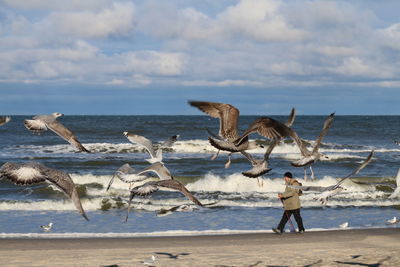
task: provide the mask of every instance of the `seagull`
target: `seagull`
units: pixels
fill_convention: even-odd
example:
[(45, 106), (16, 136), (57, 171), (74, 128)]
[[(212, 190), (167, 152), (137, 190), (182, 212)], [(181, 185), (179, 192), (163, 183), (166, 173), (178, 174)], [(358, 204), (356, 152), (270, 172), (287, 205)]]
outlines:
[(400, 222), (400, 221), (399, 219), (398, 221), (396, 217), (393, 217), (393, 218), (386, 221), (388, 225), (389, 224), (395, 224), (399, 222)]
[(47, 232), (51, 230), (53, 225), (53, 224), (51, 221), (48, 225), (44, 225), (40, 226), (45, 232)]
[(349, 224), (350, 223), (346, 222), (344, 223), (339, 225), (340, 228), (347, 228)]
[(22, 163), (15, 163), (7, 162), (1, 166), (0, 171), (0, 179), (5, 178), (10, 180), (14, 183), (18, 185), (29, 185), (38, 183), (42, 182), (46, 182), (54, 185), (60, 189), (70, 198), (81, 215), (87, 220), (89, 220), (85, 213), (83, 208), (74, 183), (69, 174), (68, 174), (56, 169), (49, 168), (41, 164), (36, 162)]
[(176, 142), (179, 137), (179, 135), (175, 135), (171, 137), (167, 140), (163, 142), (156, 152), (154, 148), (152, 141), (143, 136), (138, 135), (127, 132), (123, 132), (123, 134), (127, 137), (130, 142), (137, 144), (144, 147), (148, 152), (149, 153), (151, 158), (145, 160), (149, 162), (150, 163), (161, 162), (162, 160), (162, 147), (170, 147)]
[(187, 188), (181, 183), (179, 181), (170, 179), (171, 180), (166, 180), (152, 181), (144, 183), (144, 184), (131, 189), (127, 212), (126, 221), (128, 220), (128, 216), (130, 209), (130, 207), (132, 200), (136, 195), (141, 196), (146, 196), (150, 195), (159, 190), (160, 187), (168, 188), (173, 189), (179, 191), (184, 194), (187, 198), (196, 204), (196, 205), (203, 206), (203, 204), (187, 190)]
[(374, 152), (375, 151), (371, 151), (365, 161), (352, 172), (346, 176), (342, 178), (334, 185), (328, 186), (329, 187), (313, 186), (305, 186), (287, 185), (290, 187), (304, 191), (313, 191), (320, 192), (320, 194), (313, 199), (318, 200), (320, 200), (322, 204), (326, 204), (327, 200), (334, 195), (335, 195), (341, 192), (344, 188), (340, 186), (344, 181), (354, 175), (358, 174), (361, 170), (367, 166), (372, 159)]
[(298, 160), (291, 163), (293, 167), (304, 167), (304, 176), (305, 182), (307, 179), (306, 166), (310, 165), (309, 166), (311, 174), (311, 179), (313, 180), (315, 179), (314, 174), (312, 167), (312, 164), (317, 161), (322, 157), (328, 158), (327, 157), (318, 152), (322, 140), (327, 133), (332, 124), (335, 113), (331, 113), (327, 118), (324, 123), (323, 128), (320, 134), (316, 140), (311, 151), (309, 151), (301, 141), (297, 143), (299, 147), (302, 157), (302, 158)]
[(3, 115), (1, 118), (0, 116), (0, 126), (1, 126), (7, 123), (11, 120), (11, 117), (7, 116), (4, 117)]
[(56, 112), (49, 115), (38, 115), (29, 120), (24, 120), (24, 125), (26, 128), (34, 133), (40, 134), (49, 129), (71, 144), (79, 150), (85, 152), (90, 153), (77, 139), (75, 135), (68, 129), (63, 125), (56, 120), (59, 117), (63, 116), (64, 114)]
[[(278, 145), (281, 140), (282, 139), (273, 139), (269, 145), (266, 151), (262, 160), (260, 161), (255, 161), (255, 164), (253, 164), (253, 168), (250, 170), (241, 173), (245, 176), (251, 178), (257, 178), (262, 175), (269, 172), (272, 168), (268, 168), (268, 162), (270, 155), (275, 147), (277, 145)], [(295, 114), (296, 116), (295, 110), (293, 107), (292, 109), (287, 122), (284, 124), (288, 127), (291, 127), (295, 119)]]
[(142, 261), (143, 264), (147, 266), (156, 266), (154, 265), (156, 260), (156, 256), (152, 255), (149, 259), (144, 259), (146, 260)]
[[(250, 154), (245, 151), (260, 147), (263, 148), (263, 146), (258, 144), (254, 141), (249, 141), (248, 138), (249, 133), (239, 136), (237, 126), (240, 111), (232, 105), (223, 103), (195, 101), (187, 101), (190, 105), (197, 108), (212, 117), (220, 119), (220, 127), (218, 136), (207, 129), (210, 135), (208, 139), (211, 145), (219, 149), (216, 155), (212, 157), (212, 160), (216, 158), (220, 150), (232, 152), (228, 155), (228, 161), (225, 165), (225, 169), (229, 167), (231, 162), (231, 154), (237, 152), (239, 152), (247, 158), (253, 165), (257, 165), (257, 163)], [(263, 132), (265, 137), (272, 139), (279, 139), (286, 135), (288, 127), (281, 123), (273, 119), (267, 117), (263, 117), (265, 123), (264, 126), (265, 128)]]
[(122, 182), (131, 184), (131, 183), (143, 181), (149, 178), (151, 178), (145, 175), (140, 175), (136, 174), (134, 169), (127, 163), (123, 165), (114, 173), (106, 189), (106, 193), (108, 191), (112, 184), (116, 176), (117, 177), (122, 181)]

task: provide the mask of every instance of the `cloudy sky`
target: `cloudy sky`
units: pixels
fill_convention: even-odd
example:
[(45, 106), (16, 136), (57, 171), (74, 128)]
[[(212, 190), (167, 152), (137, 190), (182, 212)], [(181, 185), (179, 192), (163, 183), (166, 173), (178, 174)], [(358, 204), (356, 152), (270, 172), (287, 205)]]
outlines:
[(349, 114), (400, 115), (400, 23), (400, 1), (393, 0), (381, 1), (370, 0), (326, 1), (296, 0), (288, 1), (266, 0), (151, 0), (135, 1), (113, 0), (71, 0), (67, 1), (45, 0), (0, 0), (0, 114), (40, 114), (58, 111), (67, 114), (200, 114), (186, 103), (188, 99), (230, 103), (238, 107), (242, 114), (288, 114), (291, 107), (296, 107), (299, 114), (327, 114), (334, 112), (339, 115)]

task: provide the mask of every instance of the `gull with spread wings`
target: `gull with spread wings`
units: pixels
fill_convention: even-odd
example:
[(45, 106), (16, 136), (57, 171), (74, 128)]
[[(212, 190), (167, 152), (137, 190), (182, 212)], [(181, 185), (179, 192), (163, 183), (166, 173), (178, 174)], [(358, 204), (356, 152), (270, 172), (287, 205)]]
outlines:
[(157, 152), (155, 149), (152, 141), (147, 138), (146, 137), (131, 133), (127, 132), (122, 133), (125, 135), (130, 142), (137, 144), (145, 148), (147, 152), (148, 152), (151, 158), (145, 160), (149, 162), (150, 163), (161, 162), (162, 160), (162, 148), (165, 147), (172, 147), (173, 144), (178, 140), (179, 136), (180, 135), (176, 135), (172, 136), (161, 144), (157, 150)]
[(136, 196), (148, 196), (159, 190), (161, 187), (175, 190), (179, 191), (184, 194), (187, 198), (196, 204), (196, 205), (203, 206), (203, 205), (197, 198), (192, 195), (182, 183), (174, 179), (174, 178), (162, 162), (157, 162), (137, 173), (137, 175), (141, 175), (145, 173), (151, 172), (155, 173), (159, 177), (160, 181), (150, 181), (145, 183), (130, 190), (130, 196), (127, 213), (126, 220), (128, 219), (128, 215), (130, 210), (130, 206), (133, 198)]
[(75, 135), (68, 129), (66, 127), (56, 120), (59, 117), (63, 116), (64, 114), (56, 112), (49, 115), (38, 115), (29, 120), (24, 120), (24, 126), (29, 130), (35, 133), (40, 134), (49, 129), (51, 130), (65, 140), (81, 151), (90, 153), (77, 139)]
[(86, 220), (89, 220), (85, 213), (83, 208), (74, 183), (69, 174), (68, 174), (56, 169), (49, 168), (41, 164), (36, 162), (22, 163), (16, 163), (6, 162), (0, 169), (0, 179), (5, 178), (9, 180), (18, 185), (27, 185), (45, 182), (52, 184), (63, 191), (72, 201), (79, 212)]
[[(219, 135), (216, 134), (207, 129), (210, 135), (208, 138), (211, 145), (217, 148), (218, 150), (217, 154), (212, 159), (216, 158), (220, 150), (231, 152), (228, 156), (228, 161), (225, 165), (226, 168), (230, 166), (231, 160), (230, 156), (233, 153), (239, 152), (247, 158), (253, 165), (257, 164), (253, 157), (245, 151), (260, 147), (263, 148), (263, 146), (258, 144), (254, 141), (248, 141), (248, 134), (241, 137), (239, 136), (237, 127), (238, 123), (239, 113), (240, 113), (238, 109), (232, 105), (223, 103), (196, 101), (187, 101), (190, 105), (197, 108), (212, 117), (219, 118), (220, 124)], [(271, 118), (263, 117), (265, 120), (265, 136), (271, 139), (280, 139), (288, 134), (289, 128), (283, 124)], [(241, 141), (237, 142), (238, 138)]]
[[(243, 175), (250, 178), (257, 178), (262, 175), (270, 171), (271, 169), (272, 168), (268, 168), (268, 164), (269, 158), (274, 148), (278, 145), (281, 140), (281, 139), (282, 138), (278, 139), (273, 139), (268, 146), (264, 155), (263, 159), (258, 161), (256, 159), (255, 162), (251, 165), (254, 165), (252, 169), (241, 173), (243, 174)], [(295, 110), (293, 107), (292, 109), (287, 122), (284, 124), (288, 127), (291, 127), (295, 119)]]

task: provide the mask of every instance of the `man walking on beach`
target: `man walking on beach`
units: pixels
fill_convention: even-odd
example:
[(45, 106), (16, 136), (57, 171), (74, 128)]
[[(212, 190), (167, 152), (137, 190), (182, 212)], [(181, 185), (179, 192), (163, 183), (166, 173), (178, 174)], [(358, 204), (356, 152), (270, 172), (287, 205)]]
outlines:
[(300, 214), (300, 208), (301, 208), (299, 196), (301, 193), (300, 189), (295, 189), (288, 186), (289, 185), (293, 185), (300, 186), (299, 182), (293, 178), (292, 173), (286, 172), (284, 175), (284, 179), (286, 186), (284, 193), (278, 193), (278, 198), (283, 202), (284, 206), (284, 212), (282, 216), (281, 220), (277, 228), (271, 229), (276, 233), (280, 234), (283, 232), (285, 225), (289, 219), (292, 214), (293, 214), (296, 221), (299, 229), (299, 233), (304, 233), (305, 230), (303, 225), (302, 218)]

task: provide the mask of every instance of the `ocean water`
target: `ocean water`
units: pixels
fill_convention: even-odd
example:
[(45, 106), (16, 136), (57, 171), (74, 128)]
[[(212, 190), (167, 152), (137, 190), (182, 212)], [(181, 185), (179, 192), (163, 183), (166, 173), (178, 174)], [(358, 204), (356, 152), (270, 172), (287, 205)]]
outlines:
[[(270, 164), (272, 171), (262, 176), (263, 186), (259, 186), (257, 180), (245, 177), (240, 173), (251, 168), (249, 162), (240, 155), (233, 155), (230, 168), (223, 168), (228, 156), (222, 152), (216, 160), (209, 159), (217, 150), (208, 144), (206, 127), (218, 133), (219, 120), (205, 116), (65, 116), (58, 120), (74, 132), (80, 142), (93, 153), (81, 153), (52, 132), (48, 131), (39, 136), (31, 133), (23, 125), (23, 120), (33, 116), (13, 116), (9, 123), (0, 127), (0, 163), (37, 161), (49, 167), (60, 169), (70, 174), (78, 188), (83, 206), (91, 221), (85, 221), (75, 209), (71, 201), (58, 189), (45, 183), (29, 186), (18, 186), (5, 179), (0, 181), (0, 237), (22, 236), (130, 236), (223, 233), (269, 231), (278, 224), (283, 211), (281, 202), (276, 197), (278, 193), (284, 190), (283, 173), (290, 170), (302, 184), (327, 186), (336, 183), (339, 178), (348, 174), (362, 162), (372, 149), (376, 151), (371, 163), (357, 175), (356, 180), (366, 182), (370, 181), (395, 183), (395, 177), (400, 166), (400, 146), (392, 141), (400, 138), (400, 116), (336, 116), (332, 126), (324, 140), (320, 149), (328, 158), (313, 164), (316, 181), (303, 181), (304, 169), (292, 167), (290, 162), (300, 157), (299, 150), (290, 139), (278, 145), (271, 155)], [(343, 184), (346, 190), (330, 199), (326, 205), (314, 200), (316, 193), (306, 192), (301, 196), (303, 220), (306, 230), (325, 229), (337, 229), (341, 223), (348, 222), (351, 228), (399, 227), (386, 224), (386, 220), (400, 216), (400, 199), (387, 199), (393, 190), (386, 186), (359, 185), (349, 180)], [(128, 221), (124, 222), (126, 214), (126, 202), (129, 196), (129, 185), (116, 181), (107, 193), (105, 189), (112, 175), (122, 165), (129, 162), (137, 171), (148, 166), (148, 154), (144, 149), (128, 141), (123, 134), (124, 130), (145, 136), (155, 143), (161, 142), (173, 135), (180, 134), (178, 142), (171, 148), (163, 151), (164, 163), (174, 177), (185, 184), (190, 191), (207, 207), (200, 208), (195, 206), (179, 192), (161, 189), (150, 197), (135, 197)], [(293, 128), (311, 145), (320, 131), (326, 116), (297, 116)], [(176, 212), (160, 217), (158, 211), (187, 203), (194, 210), (183, 212)], [(240, 133), (257, 117), (253, 116), (240, 116)], [(50, 233), (43, 233), (40, 226), (51, 222), (55, 223)], [(254, 133), (250, 138), (265, 144), (269, 141)], [(265, 150), (257, 149), (250, 152), (256, 157), (262, 157)], [(287, 116), (271, 116), (281, 121), (286, 121)]]

